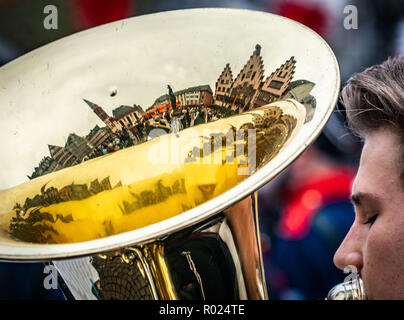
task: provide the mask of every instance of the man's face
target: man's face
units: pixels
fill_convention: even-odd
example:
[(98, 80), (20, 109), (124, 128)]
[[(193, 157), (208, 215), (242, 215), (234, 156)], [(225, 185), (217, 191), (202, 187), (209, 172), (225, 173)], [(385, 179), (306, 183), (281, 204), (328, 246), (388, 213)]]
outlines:
[(399, 176), (399, 138), (390, 130), (382, 129), (366, 137), (365, 143), (362, 153), (359, 169), (352, 188), (352, 201), (355, 207), (356, 218), (349, 232), (334, 256), (334, 262), (337, 267), (343, 270), (346, 265), (355, 265), (363, 280), (365, 289), (369, 299), (404, 299), (404, 193)]

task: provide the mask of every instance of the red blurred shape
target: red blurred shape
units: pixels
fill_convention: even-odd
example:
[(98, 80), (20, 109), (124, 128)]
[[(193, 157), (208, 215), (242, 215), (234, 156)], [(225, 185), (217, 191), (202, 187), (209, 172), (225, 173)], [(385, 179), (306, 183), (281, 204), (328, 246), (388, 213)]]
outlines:
[(328, 23), (329, 15), (326, 9), (321, 5), (307, 1), (280, 1), (277, 6), (276, 11), (279, 15), (286, 17), (299, 22), (303, 24), (316, 32), (322, 36), (325, 37), (328, 30)]
[(304, 185), (296, 190), (290, 193), (286, 199), (288, 204), (285, 208), (283, 216), (280, 223), (280, 233), (283, 238), (296, 240), (305, 237), (311, 226), (311, 222), (313, 217), (322, 207), (328, 203), (343, 201), (348, 201), (350, 196), (351, 188), (354, 176), (353, 172), (349, 169), (344, 168), (341, 170), (331, 171), (327, 174), (323, 174), (313, 178)]
[(113, 0), (115, 1), (107, 0), (74, 0), (74, 4), (73, 8), (74, 14), (74, 21), (76, 28), (80, 30), (93, 27), (111, 22), (129, 17), (135, 13), (135, 7), (133, 1), (129, 0)]

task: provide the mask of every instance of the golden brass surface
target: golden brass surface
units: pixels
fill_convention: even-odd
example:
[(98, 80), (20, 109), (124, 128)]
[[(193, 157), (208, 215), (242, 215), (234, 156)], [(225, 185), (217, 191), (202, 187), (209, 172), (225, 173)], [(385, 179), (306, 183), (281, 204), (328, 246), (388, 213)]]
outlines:
[[(289, 102), (286, 115), (282, 110), (284, 104), (264, 106), (245, 113), (182, 131), (178, 137), (173, 133), (133, 147), (37, 178), (25, 184), (3, 192), (1, 200), (4, 203), (12, 198), (8, 195), (13, 194), (17, 201), (10, 203), (11, 212), (7, 214), (12, 216), (9, 227), (10, 234), (17, 239), (29, 242), (50, 243), (61, 243), (85, 241), (135, 229), (163, 220), (190, 209), (217, 196), (236, 185), (269, 161), (278, 153), (301, 126), (305, 117), (304, 108), (296, 102)], [(151, 149), (162, 150), (166, 145), (178, 147), (173, 151), (180, 154), (178, 163), (169, 162), (158, 164), (159, 170), (148, 171), (153, 161)], [(90, 188), (94, 181), (100, 181), (106, 186), (95, 192)], [(254, 132), (255, 138), (251, 146), (248, 142), (249, 130)], [(253, 159), (256, 166), (249, 171), (248, 162)], [(142, 177), (134, 177), (133, 172), (145, 172)], [(247, 169), (246, 173), (240, 174), (241, 169)], [(248, 150), (254, 150), (249, 156)]]

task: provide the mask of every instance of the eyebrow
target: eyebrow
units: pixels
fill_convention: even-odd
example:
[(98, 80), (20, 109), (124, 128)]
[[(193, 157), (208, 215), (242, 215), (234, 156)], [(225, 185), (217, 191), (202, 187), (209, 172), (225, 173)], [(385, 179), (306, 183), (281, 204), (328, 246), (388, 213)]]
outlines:
[(357, 192), (359, 193), (352, 194), (351, 197), (351, 202), (356, 206), (363, 206), (363, 203), (366, 202), (373, 202), (377, 203), (378, 201), (378, 197), (370, 193), (369, 193)]

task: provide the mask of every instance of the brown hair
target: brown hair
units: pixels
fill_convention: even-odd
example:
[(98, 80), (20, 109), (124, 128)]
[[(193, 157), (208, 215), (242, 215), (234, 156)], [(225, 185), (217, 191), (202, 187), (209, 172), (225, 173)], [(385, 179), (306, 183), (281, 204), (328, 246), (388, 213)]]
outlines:
[(390, 58), (381, 64), (372, 66), (350, 78), (342, 91), (341, 100), (346, 109), (348, 124), (352, 131), (364, 138), (368, 134), (383, 128), (388, 128), (393, 130), (401, 139), (401, 143), (398, 147), (399, 156), (398, 167), (403, 188), (404, 188), (404, 57), (396, 57)]
[(362, 137), (383, 127), (390, 127), (400, 135), (404, 139), (404, 57), (396, 57), (388, 59), (380, 65), (375, 65), (366, 69), (366, 70), (351, 77), (342, 91), (341, 100), (346, 109), (348, 122), (351, 129)]

